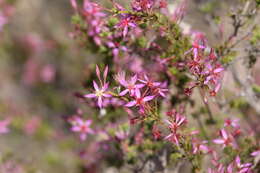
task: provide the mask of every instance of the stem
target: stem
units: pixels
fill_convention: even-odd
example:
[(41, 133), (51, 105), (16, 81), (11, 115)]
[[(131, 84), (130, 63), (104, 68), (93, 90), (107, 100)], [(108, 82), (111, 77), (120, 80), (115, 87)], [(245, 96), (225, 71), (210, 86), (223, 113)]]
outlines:
[(201, 120), (199, 115), (194, 119), (196, 119), (198, 123), (202, 133), (204, 137), (208, 140), (209, 140), (209, 138), (203, 124)]
[(204, 99), (204, 94), (203, 94), (201, 89), (199, 89), (200, 95), (206, 108), (208, 116), (209, 116), (209, 122), (213, 124), (215, 124), (215, 119), (214, 121), (213, 115), (209, 106), (207, 102), (206, 104), (206, 101)]

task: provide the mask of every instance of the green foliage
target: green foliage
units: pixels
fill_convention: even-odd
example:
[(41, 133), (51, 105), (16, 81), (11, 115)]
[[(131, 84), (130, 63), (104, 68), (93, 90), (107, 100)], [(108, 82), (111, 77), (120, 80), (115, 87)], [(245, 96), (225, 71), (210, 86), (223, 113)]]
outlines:
[(252, 32), (252, 36), (250, 40), (250, 43), (253, 45), (257, 45), (260, 41), (260, 27), (258, 26), (256, 26)]
[(202, 4), (199, 9), (204, 13), (209, 13), (214, 12), (212, 11), (218, 7), (220, 2), (215, 0), (208, 2)]
[(255, 83), (252, 87), (254, 92), (258, 94), (260, 94), (260, 86), (256, 84)]
[(228, 64), (232, 62), (235, 58), (237, 56), (237, 52), (233, 51), (230, 52), (225, 56), (221, 59), (222, 64)]
[(183, 156), (181, 153), (175, 152), (176, 153), (171, 153), (170, 156), (170, 162), (175, 163), (179, 161)]
[(137, 45), (142, 48), (146, 48), (147, 42), (147, 41), (146, 37), (141, 37), (137, 39)]
[(244, 108), (248, 106), (248, 103), (242, 98), (237, 98), (239, 99), (235, 99), (230, 102), (230, 106), (235, 109), (239, 109)]

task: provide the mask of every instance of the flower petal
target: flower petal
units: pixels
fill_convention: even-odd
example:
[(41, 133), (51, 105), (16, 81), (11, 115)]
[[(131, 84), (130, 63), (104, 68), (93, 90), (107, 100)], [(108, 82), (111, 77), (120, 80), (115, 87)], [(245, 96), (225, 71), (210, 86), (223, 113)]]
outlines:
[(125, 106), (127, 107), (131, 107), (135, 105), (136, 105), (136, 101), (132, 101), (128, 102)]

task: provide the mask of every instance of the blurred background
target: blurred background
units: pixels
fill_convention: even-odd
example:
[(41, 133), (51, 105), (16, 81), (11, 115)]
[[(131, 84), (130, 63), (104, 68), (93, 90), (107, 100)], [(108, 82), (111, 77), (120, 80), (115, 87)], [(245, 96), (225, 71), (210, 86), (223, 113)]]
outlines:
[[(20, 0), (12, 1), (11, 5), (5, 6), (3, 0), (0, 0), (0, 10), (9, 12), (7, 21), (0, 33), (0, 121), (5, 120), (11, 123), (9, 129), (10, 133), (4, 134), (0, 134), (0, 164), (3, 167), (11, 167), (12, 173), (62, 173), (66, 172), (73, 173), (81, 173), (80, 161), (75, 153), (79, 152), (80, 141), (70, 132), (66, 117), (74, 113), (79, 105), (85, 105), (74, 98), (74, 93), (83, 89), (82, 84), (83, 78), (87, 78), (99, 58), (85, 50), (70, 36), (73, 29), (71, 22), (71, 17), (73, 13), (69, 0)], [(219, 30), (211, 21), (214, 16), (224, 16), (230, 8), (236, 7), (236, 0), (189, 0), (189, 4), (183, 24), (183, 29), (200, 31), (205, 32), (211, 45), (217, 45), (218, 40), (215, 34)], [(229, 74), (227, 74), (224, 81), (227, 89), (232, 88), (232, 81), (229, 81)], [(260, 83), (259, 70), (259, 65), (256, 65), (254, 75)], [(227, 20), (221, 20), (226, 24), (224, 35), (230, 32), (228, 25), (231, 22)], [(99, 3), (108, 3), (103, 0)], [(120, 1), (120, 3), (125, 3), (128, 1)], [(168, 3), (174, 4), (175, 0)]]

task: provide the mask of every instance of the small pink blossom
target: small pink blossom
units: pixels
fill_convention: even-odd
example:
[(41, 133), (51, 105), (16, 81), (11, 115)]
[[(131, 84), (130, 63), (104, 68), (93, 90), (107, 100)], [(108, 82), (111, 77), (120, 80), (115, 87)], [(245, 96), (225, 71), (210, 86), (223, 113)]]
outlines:
[(40, 73), (43, 82), (49, 83), (50, 82), (54, 80), (56, 72), (56, 70), (53, 65), (49, 64), (47, 65), (45, 65), (41, 71), (41, 75)]
[(147, 87), (152, 88), (154, 88), (159, 86), (162, 84), (159, 82), (155, 82), (150, 79), (149, 79), (147, 75), (144, 75), (144, 79), (143, 80), (139, 79), (140, 82), (144, 83)]
[[(91, 2), (88, 0), (84, 0), (83, 7), (83, 12), (86, 16), (87, 17), (92, 17), (96, 18), (100, 17), (104, 17), (106, 14), (102, 12), (102, 9), (100, 5), (96, 3), (92, 2)], [(73, 3), (71, 4), (75, 6), (75, 4)]]
[(136, 11), (146, 11), (152, 8), (154, 4), (154, 0), (133, 0), (132, 5), (133, 10)]
[(1, 121), (0, 122), (0, 134), (5, 134), (9, 132), (9, 128), (8, 127), (10, 123), (10, 119), (6, 119)]
[(111, 97), (111, 95), (107, 93), (108, 85), (108, 83), (107, 83), (103, 86), (99, 87), (95, 81), (93, 81), (93, 84), (95, 91), (94, 93), (87, 94), (83, 97), (90, 98), (97, 98), (98, 102), (97, 101), (99, 108), (102, 108), (103, 106), (103, 98), (107, 98)]
[(74, 132), (79, 132), (80, 134), (80, 138), (81, 140), (85, 140), (88, 134), (94, 134), (94, 132), (90, 127), (91, 123), (92, 125), (92, 120), (87, 120), (85, 121), (80, 118), (77, 118), (73, 125), (71, 129)]
[(235, 128), (239, 127), (239, 122), (238, 124), (239, 120), (240, 119), (232, 119), (228, 118), (226, 119), (225, 120), (224, 125), (225, 127), (230, 126), (235, 127)]
[(128, 93), (129, 93), (131, 97), (132, 96), (136, 95), (136, 91), (139, 89), (144, 87), (146, 85), (142, 84), (136, 84), (136, 83), (138, 79), (137, 80), (137, 75), (134, 75), (130, 80), (126, 80), (125, 77), (125, 73), (119, 73), (116, 77), (116, 79), (120, 84), (126, 88), (126, 89), (119, 93), (120, 96), (123, 96), (127, 94)]
[(93, 86), (95, 90), (94, 93), (92, 93), (84, 95), (84, 97), (89, 98), (95, 98), (97, 99), (97, 103), (100, 109), (101, 108), (103, 107), (103, 100), (104, 98), (108, 98), (111, 97), (110, 93), (109, 95), (107, 91), (108, 89), (108, 85), (109, 85), (106, 81), (107, 76), (108, 72), (108, 67), (105, 68), (103, 76), (103, 81), (101, 78), (101, 74), (98, 66), (96, 66), (96, 74), (99, 80), (101, 86), (99, 87), (95, 81), (93, 81)]
[(187, 121), (186, 117), (183, 116), (178, 113), (176, 113), (174, 117), (170, 121), (168, 120), (164, 121), (168, 124), (169, 129), (174, 132), (176, 132), (178, 129), (180, 127), (186, 123)]
[(136, 95), (135, 94), (135, 99), (132, 101), (128, 102), (125, 106), (127, 107), (140, 106), (138, 107), (143, 108), (145, 107), (145, 103), (150, 101), (154, 99), (154, 96), (141, 96), (140, 90), (138, 88), (135, 93)]
[(116, 28), (122, 29), (122, 33), (123, 37), (126, 37), (127, 33), (128, 33), (129, 27), (135, 28), (137, 26), (134, 22), (130, 17), (126, 17), (122, 19), (121, 20), (115, 27)]
[(236, 144), (233, 136), (227, 133), (228, 132), (224, 130), (226, 129), (221, 129), (220, 132), (220, 137), (222, 138), (214, 139), (213, 142), (217, 144), (221, 144), (223, 145), (223, 149), (224, 148), (229, 145), (234, 147), (235, 149), (237, 146)]
[(192, 140), (193, 152), (192, 150), (193, 154), (198, 154), (196, 153), (201, 152), (205, 153), (209, 152), (209, 149), (207, 145), (205, 145), (209, 142), (205, 141), (200, 141), (196, 139), (194, 139)]

